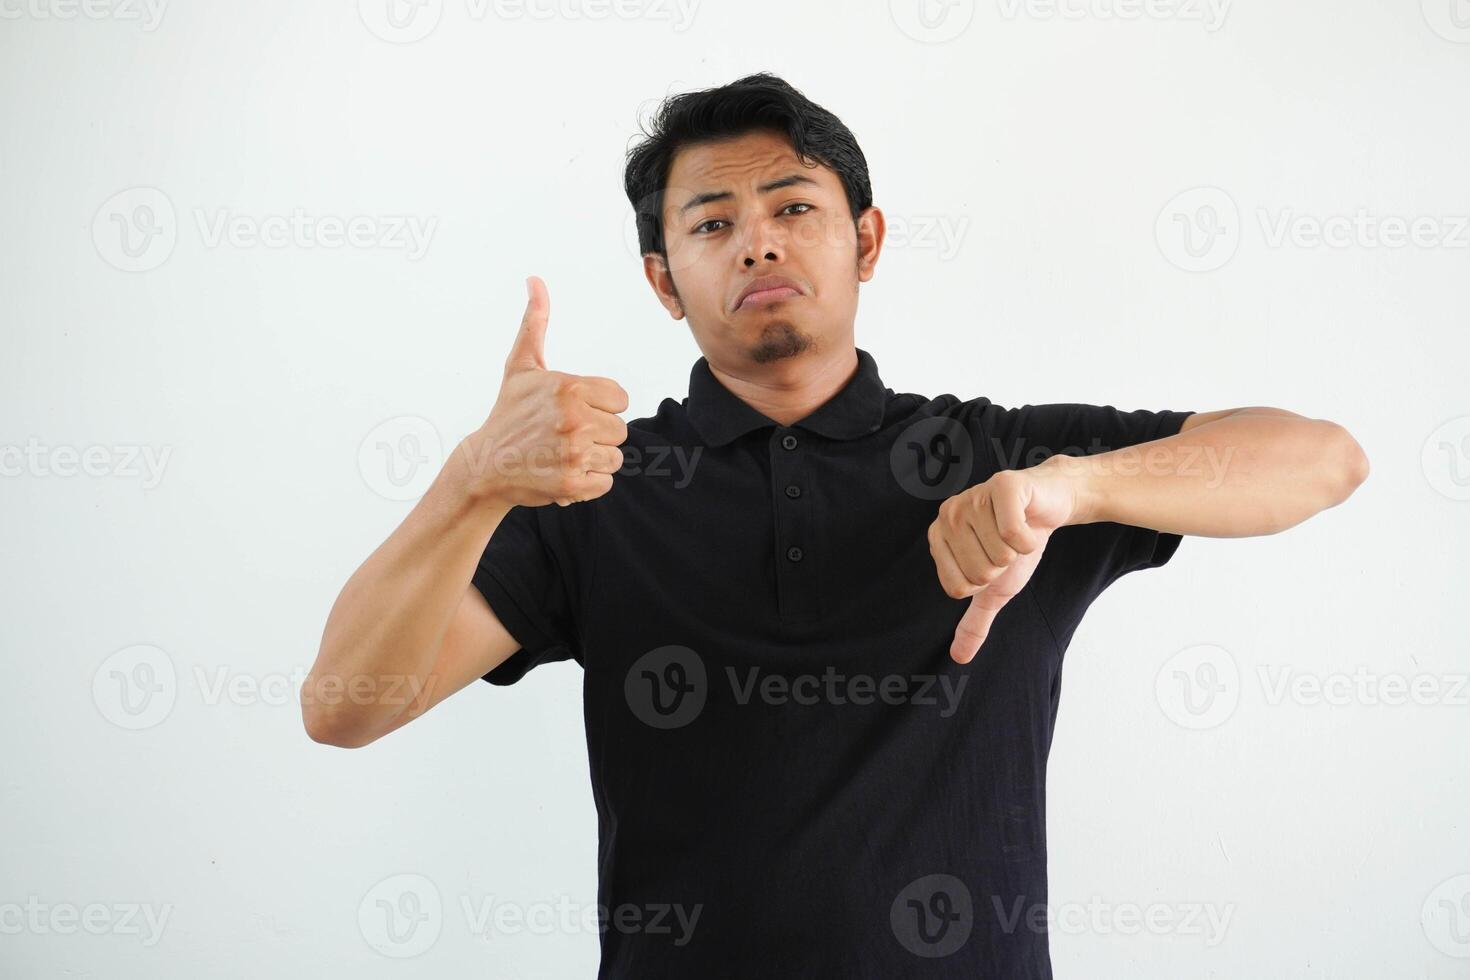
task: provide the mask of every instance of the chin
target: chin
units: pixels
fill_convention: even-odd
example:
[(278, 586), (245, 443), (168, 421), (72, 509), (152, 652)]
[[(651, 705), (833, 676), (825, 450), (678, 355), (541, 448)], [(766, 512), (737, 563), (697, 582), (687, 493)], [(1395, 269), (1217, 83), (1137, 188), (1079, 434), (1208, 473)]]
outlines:
[(814, 339), (794, 325), (783, 321), (769, 324), (763, 327), (759, 340), (749, 350), (749, 356), (755, 363), (766, 364), (798, 356), (810, 349), (814, 346)]

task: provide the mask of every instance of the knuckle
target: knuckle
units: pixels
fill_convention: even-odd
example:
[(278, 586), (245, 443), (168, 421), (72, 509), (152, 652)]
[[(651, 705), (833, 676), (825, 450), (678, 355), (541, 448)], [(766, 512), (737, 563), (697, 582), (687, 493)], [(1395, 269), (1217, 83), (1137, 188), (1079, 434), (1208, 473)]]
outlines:
[[(1025, 545), (1025, 533), (1021, 524), (1008, 520), (998, 522), (997, 529), (1002, 542), (1009, 548), (1017, 552)], [(1011, 557), (1014, 558), (1014, 552)]]

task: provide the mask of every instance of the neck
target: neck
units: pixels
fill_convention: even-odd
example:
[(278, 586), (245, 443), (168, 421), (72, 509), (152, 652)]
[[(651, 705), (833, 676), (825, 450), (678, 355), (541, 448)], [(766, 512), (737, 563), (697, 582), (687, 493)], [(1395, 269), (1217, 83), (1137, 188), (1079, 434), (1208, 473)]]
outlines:
[(727, 389), (757, 411), (781, 425), (787, 426), (809, 415), (839, 392), (856, 373), (858, 362), (855, 347), (849, 346), (827, 353), (809, 351), (792, 358), (766, 365), (744, 365), (734, 368), (725, 368), (709, 362), (711, 372)]

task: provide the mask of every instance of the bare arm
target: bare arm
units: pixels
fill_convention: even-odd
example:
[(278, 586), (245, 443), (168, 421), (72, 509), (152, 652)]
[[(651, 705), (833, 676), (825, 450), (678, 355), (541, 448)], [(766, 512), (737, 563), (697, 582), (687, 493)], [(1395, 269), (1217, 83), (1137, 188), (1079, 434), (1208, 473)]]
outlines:
[(496, 529), (513, 506), (567, 505), (606, 494), (624, 460), (619, 449), (628, 432), (618, 413), (627, 410), (627, 393), (612, 380), (547, 371), (542, 350), (550, 307), (543, 283), (532, 277), (526, 314), (506, 365), (499, 396), (484, 426), (460, 442), (427, 492), (399, 526), (348, 579), (328, 616), (317, 658), (301, 689), (303, 723), (313, 741), (345, 747), (361, 747), (402, 726), (502, 663), (521, 646), (504, 627), (472, 582), (475, 569)]
[(1059, 453), (1028, 469), (999, 471), (983, 483), (945, 500), (928, 532), (930, 550), (946, 595), (972, 599), (957, 627), (950, 654), (957, 663), (969, 663), (981, 648), (998, 613), (1030, 580), (1052, 532), (1065, 525), (1110, 521), (1181, 534), (1234, 537), (1277, 533), (1345, 500), (1369, 475), (1369, 463), (1360, 446), (1342, 426), (1273, 407), (1250, 407), (1189, 415), (1176, 435), (1084, 457)]
[(401, 726), (504, 661), (519, 647), (470, 583), (475, 566), (508, 507), (492, 505), (480, 507), (455, 482), (449, 465), (402, 523), (349, 578), (328, 615), (319, 655), (301, 690), (304, 725), (313, 741), (358, 748)]
[(1368, 476), (1370, 467), (1365, 453), (1346, 429), (1335, 423), (1269, 407), (1250, 407), (1191, 416), (1178, 434), (1139, 445), (1083, 457), (1052, 457), (1042, 465), (1076, 478), (1079, 491), (1078, 509), (1067, 523), (1114, 521), (1183, 534), (1218, 537), (1276, 534), (1346, 500)]

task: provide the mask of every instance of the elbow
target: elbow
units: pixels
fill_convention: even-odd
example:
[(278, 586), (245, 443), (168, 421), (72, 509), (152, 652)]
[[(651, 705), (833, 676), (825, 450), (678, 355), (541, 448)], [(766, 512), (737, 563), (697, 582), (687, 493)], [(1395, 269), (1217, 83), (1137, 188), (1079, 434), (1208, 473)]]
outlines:
[(376, 740), (377, 734), (367, 735), (357, 726), (351, 725), (351, 718), (344, 718), (341, 712), (327, 705), (313, 702), (305, 696), (306, 688), (304, 685), (301, 706), (303, 726), (309, 739), (319, 744), (342, 748), (360, 748)]
[(330, 713), (309, 705), (302, 706), (302, 720), (307, 736), (315, 743), (339, 747), (352, 747), (344, 737), (339, 724), (331, 717)]
[(1321, 451), (1317, 461), (1319, 505), (1314, 512), (1334, 507), (1344, 502), (1368, 478), (1370, 471), (1369, 461), (1361, 446), (1344, 427), (1329, 421), (1323, 421), (1327, 434), (1321, 444)]
[(1361, 446), (1346, 429), (1334, 423), (1335, 433), (1334, 469), (1336, 476), (1334, 505), (1345, 500), (1360, 486), (1367, 480), (1371, 470), (1369, 460)]

